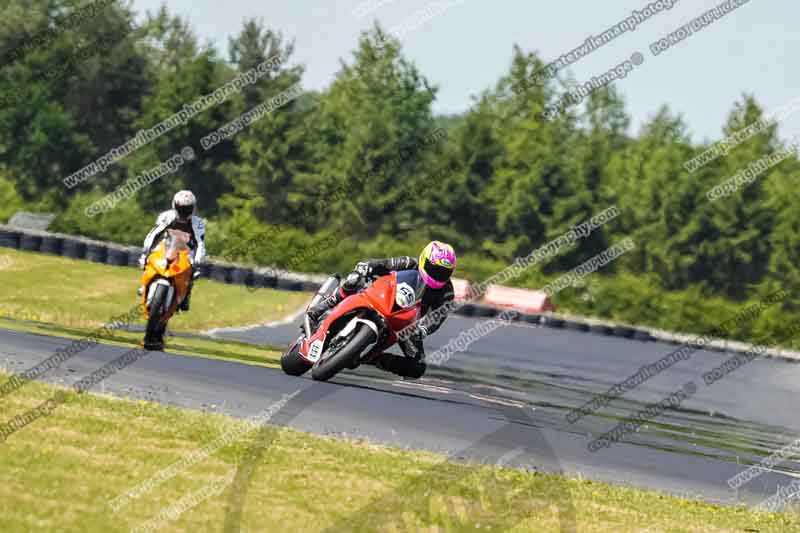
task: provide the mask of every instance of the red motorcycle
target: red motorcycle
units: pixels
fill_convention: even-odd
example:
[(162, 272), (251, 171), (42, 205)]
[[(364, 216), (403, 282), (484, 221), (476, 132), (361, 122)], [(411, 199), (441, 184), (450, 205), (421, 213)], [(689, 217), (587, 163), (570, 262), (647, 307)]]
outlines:
[[(305, 317), (304, 332), (288, 349), (281, 358), (281, 367), (288, 375), (299, 376), (311, 369), (313, 380), (327, 381), (345, 368), (353, 369), (363, 363), (369, 363), (378, 355), (397, 342), (399, 332), (416, 321), (421, 311), (421, 301), (426, 286), (417, 270), (406, 270), (389, 273), (374, 280), (364, 290), (348, 297), (321, 317), (319, 327), (312, 333), (309, 317)], [(339, 287), (339, 277), (332, 277), (322, 286), (309, 305), (310, 308)]]

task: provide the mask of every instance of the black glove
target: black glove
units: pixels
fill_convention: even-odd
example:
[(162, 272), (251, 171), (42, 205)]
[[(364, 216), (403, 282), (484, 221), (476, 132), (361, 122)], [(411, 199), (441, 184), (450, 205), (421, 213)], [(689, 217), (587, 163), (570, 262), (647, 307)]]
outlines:
[(356, 272), (361, 276), (365, 278), (369, 278), (372, 273), (372, 269), (367, 262), (360, 262), (355, 265), (354, 272)]
[(414, 329), (411, 338), (413, 340), (421, 342), (428, 334), (427, 328), (423, 325), (417, 324)]

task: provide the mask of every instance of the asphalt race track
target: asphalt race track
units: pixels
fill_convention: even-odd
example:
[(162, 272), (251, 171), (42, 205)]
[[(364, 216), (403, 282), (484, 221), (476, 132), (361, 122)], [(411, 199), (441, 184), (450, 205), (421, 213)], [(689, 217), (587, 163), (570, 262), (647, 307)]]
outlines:
[[(650, 488), (719, 503), (756, 503), (800, 475), (800, 463), (786, 461), (734, 492), (725, 482), (754, 462), (800, 437), (800, 414), (793, 410), (800, 387), (800, 366), (783, 360), (757, 359), (709, 387), (701, 377), (732, 354), (700, 351), (619, 398), (603, 409), (570, 425), (565, 418), (567, 412), (677, 348), (672, 344), (637, 341), (537, 326), (515, 324), (496, 330), (440, 366), (430, 367), (426, 377), (415, 382), (398, 380), (369, 366), (345, 373), (326, 384), (285, 375), (279, 370), (237, 363), (154, 352), (100, 384), (95, 391), (196, 409), (212, 410), (242, 417), (253, 415), (289, 394), (313, 387), (321, 388), (320, 400), (304, 404), (286, 422), (294, 428), (320, 434), (367, 439), (396, 446), (450, 453), (454, 458), (497, 462), (497, 444), (482, 438), (511, 423), (516, 431), (503, 433), (503, 464)], [(611, 429), (622, 418), (669, 395), (689, 381), (695, 382), (698, 391), (677, 408), (664, 412), (619, 442), (593, 453), (586, 448), (590, 440)], [(0, 365), (15, 373), (28, 369), (71, 341), (60, 338), (0, 330)], [(74, 357), (46, 375), (47, 380), (68, 385), (125, 352), (126, 348), (98, 345)], [(297, 336), (297, 325), (291, 324), (218, 334), (262, 344), (283, 345)], [(426, 344), (428, 354), (476, 323), (476, 319), (453, 316)]]

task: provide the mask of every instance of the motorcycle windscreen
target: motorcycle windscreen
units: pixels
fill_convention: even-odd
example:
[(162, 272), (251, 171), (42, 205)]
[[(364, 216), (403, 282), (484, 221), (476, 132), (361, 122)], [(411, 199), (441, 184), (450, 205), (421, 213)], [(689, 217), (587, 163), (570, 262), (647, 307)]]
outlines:
[(183, 231), (174, 229), (169, 229), (165, 237), (166, 257), (169, 262), (176, 261), (181, 251), (189, 251), (189, 244), (191, 237), (189, 234)]
[(402, 270), (397, 272), (397, 292), (396, 303), (399, 307), (404, 308), (410, 307), (422, 299), (425, 289), (427, 286), (417, 270)]

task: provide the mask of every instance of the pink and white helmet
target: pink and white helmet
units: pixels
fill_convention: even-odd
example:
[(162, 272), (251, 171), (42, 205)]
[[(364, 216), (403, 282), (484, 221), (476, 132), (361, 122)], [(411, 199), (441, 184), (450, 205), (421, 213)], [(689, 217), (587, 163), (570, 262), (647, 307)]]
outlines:
[(419, 273), (427, 285), (434, 289), (440, 289), (445, 286), (455, 269), (456, 261), (456, 255), (452, 246), (448, 244), (438, 241), (431, 241), (422, 251), (419, 258)]

